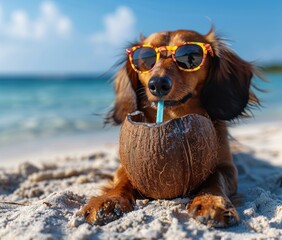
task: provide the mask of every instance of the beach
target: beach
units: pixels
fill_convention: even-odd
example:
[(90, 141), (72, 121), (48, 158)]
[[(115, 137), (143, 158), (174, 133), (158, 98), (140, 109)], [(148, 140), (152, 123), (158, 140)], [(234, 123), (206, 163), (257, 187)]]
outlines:
[(239, 176), (239, 187), (238, 192), (242, 197), (242, 202), (237, 208), (241, 220), (238, 225), (223, 229), (209, 228), (188, 217), (186, 209), (189, 198), (180, 198), (169, 200), (137, 200), (134, 210), (115, 221), (104, 226), (90, 226), (80, 214), (80, 210), (90, 197), (99, 195), (101, 187), (112, 179), (114, 173), (119, 165), (119, 126), (103, 126), (103, 119), (109, 110), (114, 97), (113, 88), (108, 77), (93, 76), (55, 77), (23, 76), (0, 78), (0, 239), (148, 239), (282, 239), (282, 136), (281, 81), (281, 74), (268, 75), (272, 83), (262, 87), (270, 90), (272, 94), (257, 93), (262, 101), (262, 107), (253, 111), (254, 117), (237, 121), (229, 126), (231, 148)]
[[(129, 240), (133, 239), (196, 240), (277, 240), (282, 239), (282, 50), (281, 42), (282, 1), (263, 2), (237, 1), (180, 1), (176, 3), (152, 1), (64, 1), (54, 0), (24, 1), (0, 1), (0, 240)], [(127, 128), (120, 134), (121, 125), (128, 112), (143, 111), (146, 116), (145, 122), (151, 127), (169, 119), (168, 128), (149, 129), (148, 136), (139, 125), (136, 133)], [(110, 192), (114, 199), (102, 201), (103, 207), (98, 210), (96, 216), (86, 206), (99, 205), (95, 198), (115, 184), (119, 185), (127, 185)], [(226, 158), (230, 159), (229, 144), (234, 163), (238, 171), (238, 192), (234, 193), (235, 182), (230, 182), (236, 171), (227, 164), (223, 164)], [(188, 114), (201, 114), (202, 118), (194, 116), (188, 121), (176, 121)], [(129, 183), (123, 174), (115, 175), (122, 161)], [(119, 194), (125, 196), (133, 185), (132, 199), (118, 198)], [(121, 200), (128, 200), (134, 205), (132, 211), (124, 213), (129, 207)], [(227, 224), (235, 224), (225, 228), (211, 227)], [(173, 199), (153, 199), (160, 197), (178, 197)], [(231, 192), (235, 194), (229, 197), (224, 195)], [(116, 219), (110, 223), (108, 218)], [(223, 196), (208, 196), (218, 194)]]
[(241, 220), (238, 225), (223, 229), (209, 228), (188, 217), (185, 207), (190, 198), (179, 198), (171, 200), (137, 200), (134, 210), (115, 221), (104, 226), (92, 226), (86, 223), (79, 213), (80, 208), (84, 205), (90, 196), (99, 195), (101, 186), (111, 179), (119, 164), (118, 153), (118, 131), (110, 138), (95, 143), (89, 144), (83, 149), (65, 149), (61, 146), (56, 157), (55, 150), (50, 158), (44, 153), (38, 160), (19, 157), (16, 164), (11, 164), (11, 159), (6, 158), (8, 163), (0, 171), (0, 215), (0, 239), (146, 239), (258, 239), (282, 239), (282, 122), (278, 121), (270, 123), (246, 124), (230, 127), (230, 133), (234, 138), (231, 143), (234, 160), (238, 169), (239, 179), (239, 186), (238, 193), (243, 196), (242, 202), (237, 208)]

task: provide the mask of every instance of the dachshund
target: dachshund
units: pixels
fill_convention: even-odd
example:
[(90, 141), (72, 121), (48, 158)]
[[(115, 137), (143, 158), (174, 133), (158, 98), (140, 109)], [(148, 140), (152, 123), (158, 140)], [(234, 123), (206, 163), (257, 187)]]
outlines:
[[(121, 124), (129, 113), (138, 110), (143, 111), (147, 122), (154, 122), (156, 117), (156, 104), (160, 99), (164, 100), (165, 107), (164, 116), (164, 121), (180, 117), (189, 114), (199, 114), (210, 118), (215, 128), (218, 142), (217, 155), (217, 168), (198, 189), (194, 196), (187, 205), (188, 216), (192, 217), (202, 223), (214, 227), (223, 227), (230, 226), (239, 222), (239, 216), (230, 199), (237, 192), (237, 169), (233, 162), (228, 140), (228, 133), (227, 126), (228, 122), (243, 116), (249, 116), (248, 111), (251, 106), (259, 106), (259, 101), (251, 89), (253, 76), (257, 74), (255, 67), (250, 63), (242, 59), (228, 47), (221, 37), (216, 35), (213, 27), (205, 36), (193, 31), (188, 30), (166, 31), (155, 33), (146, 38), (141, 36), (139, 42), (134, 43), (126, 51), (127, 57), (115, 78), (115, 90), (116, 94), (114, 106), (105, 121)], [(141, 197), (137, 190), (132, 185), (128, 178), (124, 168), (120, 165), (113, 180), (104, 190), (102, 196), (92, 197), (82, 210), (88, 223), (102, 225), (114, 220), (133, 209), (135, 200)]]

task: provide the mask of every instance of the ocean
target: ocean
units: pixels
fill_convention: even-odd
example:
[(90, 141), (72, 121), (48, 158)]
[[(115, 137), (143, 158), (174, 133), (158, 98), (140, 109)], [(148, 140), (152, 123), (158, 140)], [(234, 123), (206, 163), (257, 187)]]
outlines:
[[(110, 80), (110, 76), (80, 76), (75, 76), (5, 76), (0, 76), (0, 144), (10, 144), (25, 141), (34, 140), (52, 137), (69, 136), (79, 134), (103, 131), (103, 122), (105, 115), (109, 110), (114, 98), (114, 93), (113, 86)], [(258, 122), (282, 120), (282, 73), (278, 74), (267, 74), (266, 76), (269, 82), (255, 81), (259, 87), (268, 91), (267, 93), (256, 92), (262, 102), (262, 108), (258, 110), (253, 110), (254, 118), (243, 122), (251, 123)]]
[(0, 144), (5, 144), (51, 137), (58, 137), (94, 131), (101, 131), (103, 128), (103, 119), (114, 99), (114, 93), (113, 86), (110, 82), (110, 77), (88, 76), (50, 76), (22, 76), (10, 77), (0, 77)]

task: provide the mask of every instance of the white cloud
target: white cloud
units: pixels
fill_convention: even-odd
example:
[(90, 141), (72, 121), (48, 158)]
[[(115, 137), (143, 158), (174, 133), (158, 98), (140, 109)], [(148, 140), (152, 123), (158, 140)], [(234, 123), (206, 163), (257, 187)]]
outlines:
[(107, 70), (117, 62), (117, 56), (125, 52), (122, 50), (130, 40), (131, 42), (136, 36), (135, 24), (136, 20), (135, 16), (132, 10), (125, 6), (120, 6), (113, 12), (104, 16), (103, 21), (104, 28), (103, 31), (93, 33), (90, 38), (90, 41), (92, 45), (94, 60), (93, 65), (93, 69), (98, 70)]
[(6, 22), (3, 16), (3, 11), (0, 5), (0, 21), (2, 30), (1, 33), (5, 37), (13, 39), (41, 40), (52, 36), (52, 37), (56, 36), (61, 37), (67, 36), (71, 32), (72, 28), (72, 24), (71, 20), (67, 17), (61, 14), (56, 4), (50, 1), (45, 1), (41, 3), (38, 17), (34, 19), (30, 19), (28, 13), (24, 10), (14, 10), (10, 15), (10, 17)]
[(115, 11), (101, 19), (104, 26), (103, 31), (94, 33), (87, 35), (76, 35), (77, 32), (73, 30), (71, 19), (60, 10), (57, 5), (49, 0), (45, 0), (38, 6), (38, 10), (36, 15), (28, 9), (15, 9), (10, 12), (4, 11), (0, 3), (0, 73), (59, 73), (103, 71), (106, 70), (116, 62), (116, 56), (126, 42), (131, 40), (136, 37), (135, 26), (135, 17), (132, 10), (126, 7), (118, 7)]
[[(35, 15), (28, 9), (15, 9), (7, 13), (0, 3), (0, 73), (44, 73), (53, 72), (57, 73), (80, 70), (81, 66), (80, 62), (76, 61), (76, 57), (66, 59), (66, 57), (76, 53), (74, 51), (74, 34), (72, 34), (72, 22), (70, 18), (62, 13), (56, 4), (49, 0), (44, 0), (39, 5)], [(79, 54), (78, 58), (82, 59)], [(77, 38), (75, 42), (77, 45)]]
[(105, 16), (103, 20), (105, 29), (101, 32), (95, 33), (92, 35), (91, 40), (94, 44), (109, 44), (112, 46), (119, 46), (130, 40), (135, 34), (134, 28), (135, 24), (135, 17), (131, 9), (125, 6), (119, 6), (114, 13)]
[(23, 38), (27, 38), (30, 34), (30, 25), (27, 13), (25, 11), (19, 10), (15, 10), (11, 15), (11, 21), (8, 25), (6, 29), (6, 33), (11, 36), (16, 37)]

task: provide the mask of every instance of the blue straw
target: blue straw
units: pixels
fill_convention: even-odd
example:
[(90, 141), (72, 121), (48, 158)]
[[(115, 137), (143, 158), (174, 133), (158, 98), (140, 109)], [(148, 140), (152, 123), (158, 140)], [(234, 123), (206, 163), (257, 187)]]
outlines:
[(162, 123), (163, 121), (163, 116), (164, 106), (164, 102), (165, 101), (162, 100), (158, 101), (157, 112), (156, 123)]

